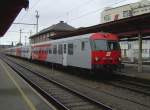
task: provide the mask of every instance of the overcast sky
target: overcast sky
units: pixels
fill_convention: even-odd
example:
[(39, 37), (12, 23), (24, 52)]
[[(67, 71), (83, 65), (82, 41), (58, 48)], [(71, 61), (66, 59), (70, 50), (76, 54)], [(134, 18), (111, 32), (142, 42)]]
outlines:
[[(79, 27), (84, 27), (99, 24), (100, 22), (100, 15), (101, 11), (103, 11), (105, 7), (114, 7), (119, 6), (125, 4), (131, 3), (139, 1), (140, 0), (29, 0), (30, 3), (29, 8), (28, 10), (22, 10), (14, 22), (30, 23), (34, 23), (36, 22), (35, 13), (36, 15), (35, 10), (38, 10), (39, 12), (40, 17), (39, 18), (39, 31), (47, 27), (57, 23), (62, 20), (66, 22), (74, 27), (78, 28)], [(12, 40), (13, 41), (15, 45), (19, 40), (19, 35), (20, 37), (19, 31), (21, 28), (24, 33), (22, 33), (22, 41), (24, 44), (25, 40), (25, 36), (27, 36), (27, 40), (30, 35), (30, 31), (32, 31), (32, 34), (35, 34), (35, 30), (36, 30), (35, 26), (15, 25), (13, 24), (4, 36), (5, 37), (0, 38), (0, 44), (11, 44)]]

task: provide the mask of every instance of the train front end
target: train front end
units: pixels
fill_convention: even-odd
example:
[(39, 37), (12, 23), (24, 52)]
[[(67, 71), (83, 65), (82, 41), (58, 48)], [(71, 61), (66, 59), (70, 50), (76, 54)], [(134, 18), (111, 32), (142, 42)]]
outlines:
[(93, 33), (91, 37), (90, 37), (92, 49), (91, 55), (92, 57), (92, 69), (95, 70), (100, 70), (113, 71), (117, 71), (115, 70), (120, 69), (121, 65), (121, 51), (119, 43), (119, 40), (117, 36), (113, 34), (107, 33), (95, 33), (94, 35)]

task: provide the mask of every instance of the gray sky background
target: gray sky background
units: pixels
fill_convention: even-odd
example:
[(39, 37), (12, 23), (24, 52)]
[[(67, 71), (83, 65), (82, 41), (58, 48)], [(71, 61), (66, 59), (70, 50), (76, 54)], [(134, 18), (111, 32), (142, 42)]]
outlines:
[[(93, 0), (29, 0), (30, 3), (28, 11), (23, 9), (14, 22), (33, 23), (35, 23), (36, 22), (35, 13), (36, 15), (35, 10), (38, 10), (39, 12), (40, 17), (39, 20), (39, 31), (47, 27), (57, 23), (62, 20), (73, 26), (77, 28), (80, 27), (84, 27), (99, 24), (100, 22), (100, 15), (101, 11), (103, 11), (105, 7), (114, 7), (119, 6), (125, 4), (131, 3), (139, 1), (139, 0)], [(11, 44), (12, 40), (13, 41), (15, 45), (19, 40), (19, 35), (20, 37), (19, 31), (21, 28), (24, 33), (22, 33), (22, 43), (26, 42), (25, 41), (25, 36), (27, 36), (27, 40), (30, 35), (30, 31), (32, 31), (32, 34), (35, 34), (35, 30), (36, 30), (35, 26), (15, 25), (13, 24), (4, 36), (5, 37), (0, 38), (0, 44)]]

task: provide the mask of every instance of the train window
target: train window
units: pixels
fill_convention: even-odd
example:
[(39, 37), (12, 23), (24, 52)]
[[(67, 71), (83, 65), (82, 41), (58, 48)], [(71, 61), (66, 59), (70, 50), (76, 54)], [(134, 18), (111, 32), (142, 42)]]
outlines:
[(116, 41), (108, 41), (108, 50), (120, 50), (120, 46), (118, 42)]
[(49, 50), (49, 54), (52, 54), (52, 50), (50, 48)]
[(61, 43), (58, 47), (58, 54), (62, 54), (63, 53), (62, 48), (63, 50), (62, 45)]
[(107, 41), (105, 40), (95, 40), (92, 42), (92, 46), (94, 50), (102, 50), (106, 51), (107, 49)]
[(68, 53), (69, 55), (73, 55), (73, 44), (68, 44)]
[(83, 40), (81, 43), (81, 50), (84, 51), (85, 49), (85, 42)]
[(112, 50), (119, 50), (120, 48), (120, 46), (118, 42), (117, 41), (113, 41), (101, 40), (95, 40), (92, 42), (92, 46), (94, 50), (105, 50), (103, 51)]
[(54, 45), (53, 48), (53, 54), (57, 54), (57, 45)]
[(66, 53), (66, 44), (64, 44), (64, 53)]

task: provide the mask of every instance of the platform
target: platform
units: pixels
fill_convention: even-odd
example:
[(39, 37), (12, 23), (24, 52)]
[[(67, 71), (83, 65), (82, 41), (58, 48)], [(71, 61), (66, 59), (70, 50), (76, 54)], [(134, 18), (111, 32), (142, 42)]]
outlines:
[(5, 63), (1, 60), (0, 61), (0, 110), (56, 110), (56, 108), (45, 100), (40, 94), (39, 94), (28, 84), (18, 75)]
[(124, 72), (119, 72), (119, 74), (121, 74), (129, 76), (143, 79), (150, 80), (150, 65), (143, 65), (143, 66), (142, 70), (143, 68), (142, 72), (138, 72), (137, 68), (138, 68), (137, 64), (134, 64), (124, 63), (125, 67), (123, 71)]

